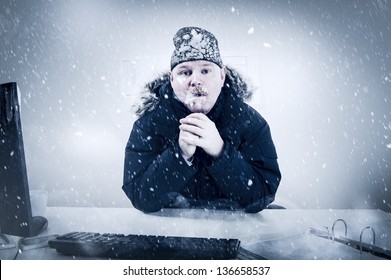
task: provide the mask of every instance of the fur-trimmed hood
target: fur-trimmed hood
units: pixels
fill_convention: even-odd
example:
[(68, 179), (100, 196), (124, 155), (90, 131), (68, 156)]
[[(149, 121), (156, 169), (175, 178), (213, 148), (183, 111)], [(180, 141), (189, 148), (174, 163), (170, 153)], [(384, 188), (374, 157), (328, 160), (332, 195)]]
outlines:
[[(137, 116), (140, 117), (144, 115), (147, 112), (154, 110), (159, 103), (161, 99), (166, 97), (160, 95), (162, 94), (160, 92), (161, 87), (166, 85), (170, 86), (170, 73), (166, 72), (158, 77), (152, 81), (146, 84), (143, 91), (142, 91), (139, 104), (135, 106)], [(244, 101), (247, 101), (251, 99), (253, 92), (248, 83), (244, 79), (237, 71), (232, 68), (226, 66), (226, 76), (224, 85), (222, 89), (222, 93), (230, 93), (236, 96)]]

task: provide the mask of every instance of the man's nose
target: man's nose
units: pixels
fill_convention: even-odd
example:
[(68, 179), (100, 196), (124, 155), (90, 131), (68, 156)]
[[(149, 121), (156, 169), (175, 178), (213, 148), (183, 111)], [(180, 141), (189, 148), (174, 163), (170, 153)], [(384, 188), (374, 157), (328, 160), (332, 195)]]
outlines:
[(194, 73), (192, 76), (191, 81), (191, 83), (190, 81), (192, 87), (197, 87), (202, 85), (202, 81), (199, 75)]

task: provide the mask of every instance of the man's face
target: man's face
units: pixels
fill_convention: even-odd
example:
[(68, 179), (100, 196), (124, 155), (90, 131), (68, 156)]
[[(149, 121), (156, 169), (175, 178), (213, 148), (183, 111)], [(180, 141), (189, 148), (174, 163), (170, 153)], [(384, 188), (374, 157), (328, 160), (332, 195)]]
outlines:
[(226, 73), (225, 68), (221, 68), (214, 63), (203, 60), (196, 61), (189, 61), (178, 64), (172, 71), (170, 77), (171, 85), (177, 98), (192, 112), (200, 112), (206, 114), (213, 108), (224, 84), (225, 76)]

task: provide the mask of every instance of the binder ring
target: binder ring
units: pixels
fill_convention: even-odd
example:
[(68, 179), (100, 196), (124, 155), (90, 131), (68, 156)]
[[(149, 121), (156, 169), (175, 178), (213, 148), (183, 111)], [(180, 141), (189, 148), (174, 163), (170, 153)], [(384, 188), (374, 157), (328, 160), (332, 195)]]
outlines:
[(360, 235), (360, 255), (361, 255), (363, 250), (362, 249), (363, 246), (361, 245), (363, 244), (362, 241), (362, 236), (364, 232), (365, 231), (369, 229), (370, 230), (371, 230), (373, 238), (372, 241), (372, 245), (375, 245), (375, 233), (374, 229), (370, 226), (366, 226), (368, 227), (363, 228)]
[(333, 242), (335, 238), (334, 228), (337, 222), (343, 222), (343, 223), (345, 227), (345, 236), (347, 236), (347, 222), (346, 224), (345, 220), (341, 219), (338, 219), (334, 221), (332, 228), (332, 238)]

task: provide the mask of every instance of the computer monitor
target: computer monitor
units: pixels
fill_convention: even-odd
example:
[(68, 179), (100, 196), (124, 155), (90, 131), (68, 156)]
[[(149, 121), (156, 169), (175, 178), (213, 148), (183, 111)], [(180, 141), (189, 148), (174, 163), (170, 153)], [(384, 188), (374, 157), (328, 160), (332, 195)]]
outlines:
[(19, 97), (17, 84), (14, 82), (3, 84), (0, 85), (0, 203), (0, 233), (17, 236), (28, 237), (37, 235), (46, 229), (48, 222), (44, 217), (38, 216), (33, 217), (32, 214), (26, 165), (22, 132)]

